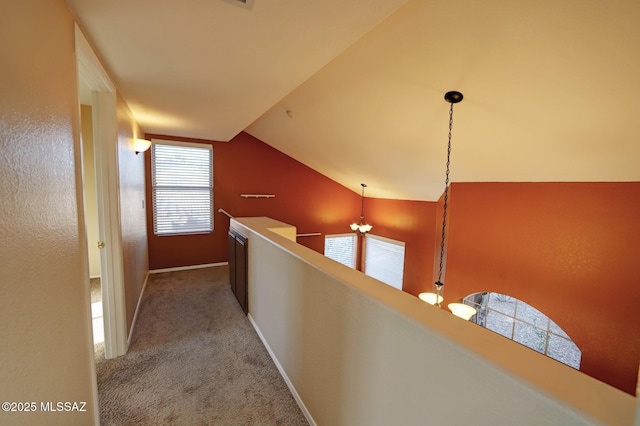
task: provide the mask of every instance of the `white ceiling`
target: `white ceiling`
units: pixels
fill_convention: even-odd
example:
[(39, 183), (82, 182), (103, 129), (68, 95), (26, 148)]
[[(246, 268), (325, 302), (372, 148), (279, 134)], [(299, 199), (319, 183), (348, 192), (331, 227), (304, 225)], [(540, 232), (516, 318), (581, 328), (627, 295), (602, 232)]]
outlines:
[(447, 90), (460, 90), (466, 98), (454, 107), (454, 119), (451, 180), (459, 182), (492, 181), (640, 181), (640, 3), (636, 0), (523, 0), (519, 2), (458, 0), (256, 0), (250, 9), (226, 0), (196, 0), (186, 3), (169, 0), (67, 0), (145, 132), (227, 141), (243, 130), (359, 193), (361, 181), (368, 184), (366, 196), (401, 199), (436, 200), (444, 190), (449, 104), (442, 99)]

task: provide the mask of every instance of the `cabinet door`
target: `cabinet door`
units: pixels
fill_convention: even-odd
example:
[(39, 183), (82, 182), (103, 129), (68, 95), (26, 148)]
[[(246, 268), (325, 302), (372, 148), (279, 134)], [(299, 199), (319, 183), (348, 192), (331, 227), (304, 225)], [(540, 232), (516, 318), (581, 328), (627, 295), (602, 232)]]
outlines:
[(248, 312), (248, 272), (247, 258), (248, 254), (247, 249), (247, 238), (231, 229), (228, 235), (229, 263), (229, 277), (231, 289), (246, 315)]
[(236, 248), (236, 237), (234, 233), (230, 231), (228, 234), (228, 240), (229, 262), (229, 281), (232, 292), (236, 295), (236, 256), (235, 252)]
[(247, 240), (239, 235), (236, 239), (236, 262), (235, 267), (236, 275), (236, 296), (245, 314), (248, 314), (248, 294), (247, 257)]

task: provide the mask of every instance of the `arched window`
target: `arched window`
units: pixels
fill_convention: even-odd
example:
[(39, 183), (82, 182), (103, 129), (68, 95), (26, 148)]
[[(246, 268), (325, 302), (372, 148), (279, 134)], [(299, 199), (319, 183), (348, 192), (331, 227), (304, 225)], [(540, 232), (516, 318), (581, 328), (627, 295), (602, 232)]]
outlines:
[(565, 332), (554, 322), (541, 312), (524, 302), (513, 297), (498, 293), (482, 292), (469, 295), (463, 299), (464, 303), (477, 309), (477, 314), (469, 320), (484, 327), (574, 368), (579, 370), (581, 359), (581, 352), (577, 346)]

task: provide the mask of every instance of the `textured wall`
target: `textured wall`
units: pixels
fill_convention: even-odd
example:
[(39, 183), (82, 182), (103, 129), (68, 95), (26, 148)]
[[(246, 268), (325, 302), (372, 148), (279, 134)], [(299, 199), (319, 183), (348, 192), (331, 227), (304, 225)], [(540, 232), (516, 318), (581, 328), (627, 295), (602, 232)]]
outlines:
[(640, 355), (640, 323), (637, 319), (637, 302), (640, 298), (640, 264), (637, 257), (640, 252), (640, 183), (470, 183), (452, 185), (449, 245), (445, 297), (448, 303), (472, 293), (482, 291), (493, 291), (511, 295), (528, 303), (547, 315), (568, 333), (582, 351), (582, 371), (631, 394), (635, 393)]
[(124, 99), (118, 94), (117, 101), (118, 148), (118, 165), (120, 208), (120, 218), (122, 233), (123, 263), (125, 284), (125, 297), (127, 321), (127, 329), (130, 330), (137, 305), (149, 268), (146, 217), (145, 180), (145, 164), (143, 155), (136, 155), (132, 145), (134, 138), (143, 137), (142, 132)]
[(316, 423), (320, 425), (459, 425), (474, 424), (497, 425), (632, 425), (635, 414), (635, 398), (478, 326), (465, 321), (326, 258), (311, 250), (268, 231), (274, 225), (268, 218), (248, 218), (235, 220), (231, 225), (248, 237), (249, 313), (261, 336)]
[(86, 412), (64, 413), (0, 413), (0, 424), (40, 424), (83, 425), (92, 424), (94, 419), (91, 323), (89, 305), (87, 260), (82, 247), (85, 243), (79, 228), (81, 190), (78, 185), (80, 168), (79, 107), (77, 100), (73, 20), (63, 0), (31, 0), (27, 2), (3, 0), (0, 18), (0, 94), (0, 273), (0, 401), (37, 402), (58, 401), (87, 401)]
[(374, 225), (371, 233), (377, 235), (405, 242), (405, 256), (403, 286), (403, 290), (414, 295), (424, 291), (430, 291), (433, 283), (432, 272), (434, 253), (434, 242), (437, 236), (435, 227), (437, 203), (432, 202), (377, 199), (366, 199), (365, 204), (365, 215), (369, 223)]

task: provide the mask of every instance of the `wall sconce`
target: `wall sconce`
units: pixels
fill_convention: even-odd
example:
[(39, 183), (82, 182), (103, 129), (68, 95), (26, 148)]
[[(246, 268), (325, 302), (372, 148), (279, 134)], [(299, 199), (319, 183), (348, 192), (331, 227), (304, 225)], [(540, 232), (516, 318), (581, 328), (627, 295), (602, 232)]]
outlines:
[(133, 144), (136, 155), (149, 149), (151, 145), (151, 141), (150, 140), (142, 139), (134, 139), (134, 140)]

